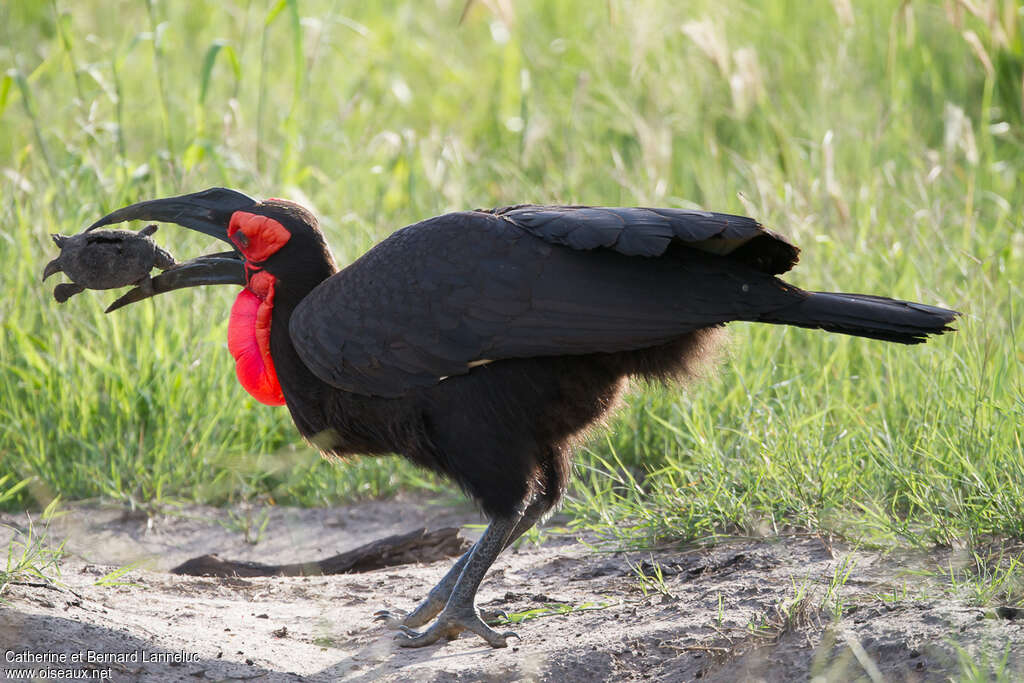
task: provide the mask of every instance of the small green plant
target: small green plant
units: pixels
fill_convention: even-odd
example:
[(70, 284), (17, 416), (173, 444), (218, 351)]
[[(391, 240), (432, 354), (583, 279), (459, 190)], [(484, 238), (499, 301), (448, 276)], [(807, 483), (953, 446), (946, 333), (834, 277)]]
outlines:
[(888, 591), (873, 594), (872, 598), (882, 602), (895, 605), (901, 603), (909, 598), (909, 594), (906, 581), (905, 580), (897, 584), (893, 584)]
[(846, 601), (842, 594), (842, 590), (845, 586), (853, 569), (856, 565), (856, 561), (848, 554), (835, 567), (820, 602), (820, 608), (831, 615), (834, 622), (841, 619), (847, 606)]
[[(8, 527), (15, 533), (8, 545), (5, 565), (0, 571), (0, 600), (11, 585), (23, 582), (34, 582), (48, 584), (55, 583), (60, 574), (60, 561), (64, 554), (64, 541), (54, 548), (48, 541), (46, 527), (40, 535), (36, 531), (35, 524), (30, 515), (24, 528)], [(42, 514), (43, 520), (49, 520), (55, 512), (60, 499), (55, 499)]]
[(815, 600), (810, 581), (806, 579), (798, 584), (794, 576), (792, 580), (792, 597), (780, 601), (748, 622), (747, 627), (748, 633), (753, 636), (775, 640), (790, 632), (810, 626), (819, 626), (820, 602)]
[(1010, 665), (1011, 643), (1007, 643), (1001, 650), (985, 651), (969, 651), (954, 641), (949, 641), (957, 655), (959, 674), (956, 679), (962, 683), (1007, 683), (1020, 680), (1019, 671), (1014, 671)]
[(313, 629), (313, 643), (323, 649), (339, 647), (337, 638), (335, 635), (335, 626), (327, 619), (320, 617), (315, 621)]
[(264, 506), (254, 513), (254, 505), (248, 502), (241, 505), (241, 513), (234, 508), (228, 509), (228, 519), (220, 523), (228, 530), (243, 533), (246, 544), (255, 545), (261, 542), (270, 520), (270, 510)]
[(970, 561), (965, 567), (955, 568), (951, 560), (948, 564), (948, 579), (950, 591), (956, 597), (967, 600), (971, 604), (985, 607), (995, 605), (1024, 606), (1024, 553), (1007, 557), (1002, 549), (997, 552), (993, 552), (983, 555), (977, 552), (972, 552)]
[(518, 612), (500, 614), (488, 622), (492, 625), (507, 625), (518, 624), (535, 619), (546, 617), (563, 615), (573, 613), (599, 610), (603, 610), (616, 604), (611, 602), (605, 603), (586, 602), (579, 605), (575, 605), (567, 603), (545, 603), (544, 606)]
[(98, 578), (93, 585), (104, 587), (121, 587), (125, 586), (140, 587), (145, 587), (144, 584), (140, 584), (129, 581), (121, 580), (125, 575), (137, 568), (143, 563), (135, 562), (112, 571)]
[(646, 598), (649, 593), (656, 593), (670, 599), (675, 599), (665, 581), (664, 573), (659, 563), (654, 560), (651, 554), (647, 563), (642, 562), (632, 563), (627, 560), (627, 564), (633, 572), (637, 580), (636, 586)]

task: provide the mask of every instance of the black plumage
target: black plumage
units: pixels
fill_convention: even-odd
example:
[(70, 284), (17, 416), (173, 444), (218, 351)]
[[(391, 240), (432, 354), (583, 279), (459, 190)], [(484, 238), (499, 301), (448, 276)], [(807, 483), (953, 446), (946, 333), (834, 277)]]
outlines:
[(493, 517), (507, 514), (532, 492), (556, 504), (567, 480), (572, 439), (612, 407), (626, 376), (662, 379), (691, 371), (714, 340), (713, 330), (727, 321), (745, 320), (796, 324), (911, 343), (944, 328), (952, 315), (941, 309), (858, 295), (810, 294), (772, 276), (796, 263), (798, 249), (748, 218), (696, 211), (521, 206), (493, 211), (449, 214), (402, 229), (303, 297), (290, 319), (288, 340), (307, 369), (320, 381), (336, 389), (308, 402), (309, 377), (289, 388), (286, 372), (282, 384), (300, 429), (328, 451), (398, 452), (455, 480)]
[[(955, 311), (866, 295), (805, 292), (775, 277), (797, 263), (798, 248), (749, 218), (709, 212), (668, 209), (520, 206), (443, 215), (399, 230), (339, 272), (313, 216), (297, 205), (279, 200), (256, 202), (230, 190), (217, 190), (139, 204), (115, 212), (92, 227), (135, 218), (168, 219), (229, 241), (223, 231), (236, 210), (270, 217), (286, 228), (291, 239), (262, 263), (248, 263), (244, 281), (261, 268), (276, 278), (269, 346), (283, 395), (299, 431), (326, 454), (398, 454), (455, 480), (493, 520), (485, 535), (410, 615), (380, 617), (408, 633), (404, 645), (422, 645), (469, 629), (499, 647), (506, 638), (483, 624), (472, 605), (476, 589), (495, 556), (558, 503), (570, 477), (572, 449), (584, 432), (610, 412), (630, 376), (661, 381), (692, 374), (726, 322), (738, 320), (797, 325), (910, 344), (948, 330)], [(158, 291), (207, 282), (232, 282), (220, 253), (216, 278), (192, 281), (175, 268), (153, 281)], [(410, 630), (440, 616), (423, 634)]]

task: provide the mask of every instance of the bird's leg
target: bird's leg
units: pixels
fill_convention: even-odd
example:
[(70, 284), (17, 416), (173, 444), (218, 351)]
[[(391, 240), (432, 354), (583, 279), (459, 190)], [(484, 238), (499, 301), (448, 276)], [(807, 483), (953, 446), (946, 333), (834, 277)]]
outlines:
[[(375, 620), (385, 622), (385, 626), (392, 629), (399, 629), (404, 626), (414, 628), (424, 625), (441, 612), (448, 600), (466, 564), (476, 547), (476, 544), (460, 557), (445, 575), (429, 592), (424, 600), (411, 612), (405, 615), (398, 615), (384, 609), (375, 613)], [(548, 505), (536, 499), (527, 509), (505, 542), (503, 549), (510, 545), (536, 524), (548, 509)]]
[(470, 549), (459, 558), (445, 575), (429, 592), (424, 600), (411, 612), (405, 615), (397, 614), (384, 610), (376, 612), (374, 616), (374, 620), (385, 622), (385, 626), (392, 629), (399, 629), (403, 627), (417, 627), (427, 623), (441, 612), (450, 596), (454, 587), (466, 564), (478, 544), (474, 544)]
[(420, 647), (431, 644), (444, 637), (450, 640), (456, 638), (463, 631), (468, 630), (480, 636), (493, 647), (506, 647), (508, 637), (516, 635), (511, 632), (499, 633), (485, 624), (480, 617), (474, 604), (477, 590), (484, 576), (498, 555), (503, 550), (511, 535), (524, 515), (522, 510), (509, 516), (494, 518), (472, 550), (453, 588), (445, 606), (433, 624), (423, 632), (418, 632), (406, 626), (399, 626), (402, 633), (397, 635), (401, 647)]

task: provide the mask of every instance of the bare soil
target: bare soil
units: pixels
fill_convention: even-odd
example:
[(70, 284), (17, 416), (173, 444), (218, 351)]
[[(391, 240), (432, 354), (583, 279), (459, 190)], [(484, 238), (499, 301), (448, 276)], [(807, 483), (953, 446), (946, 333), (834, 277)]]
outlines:
[[(215, 552), (227, 559), (282, 563), (319, 559), (385, 536), (419, 528), (484, 523), (474, 511), (403, 499), (328, 509), (270, 509), (262, 540), (251, 545), (238, 526), (246, 526), (244, 511), (194, 507), (149, 519), (96, 505), (74, 505), (49, 527), (49, 538), (68, 541), (58, 586), (27, 581), (10, 585), (0, 601), (0, 675), (31, 667), (39, 677), (75, 669), (114, 680), (416, 681), (790, 680), (947, 680), (959, 677), (961, 657), (997, 670), (1008, 655), (1004, 671), (1024, 673), (1024, 621), (1012, 610), (998, 613), (940, 597), (922, 598), (923, 580), (913, 569), (954, 561), (956, 557), (897, 557), (853, 550), (810, 535), (735, 542), (712, 547), (633, 552), (599, 550), (593, 537), (547, 533), (539, 545), (524, 543), (500, 556), (477, 596), (480, 606), (515, 613), (544, 608), (548, 615), (513, 626), (521, 639), (498, 651), (469, 636), (417, 650), (399, 649), (391, 632), (372, 620), (374, 610), (411, 608), (447, 570), (447, 561), (335, 576), (228, 579), (171, 575), (167, 570), (194, 556)], [(828, 586), (845, 561), (854, 567), (838, 594), (846, 607), (838, 622), (822, 606)], [(0, 515), (0, 548), (27, 522), (24, 515)], [(133, 567), (113, 586), (96, 583), (125, 564)], [(44, 663), (8, 661), (25, 653), (66, 661)], [(661, 568), (663, 582), (638, 580), (637, 565), (649, 575)], [(248, 525), (257, 531), (265, 513), (256, 513)]]

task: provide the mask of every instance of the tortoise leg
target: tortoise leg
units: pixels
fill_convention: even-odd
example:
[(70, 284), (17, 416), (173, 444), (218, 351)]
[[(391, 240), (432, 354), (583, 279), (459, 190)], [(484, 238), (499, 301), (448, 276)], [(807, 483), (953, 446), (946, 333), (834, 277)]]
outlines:
[(148, 297), (156, 294), (153, 285), (151, 275), (147, 274), (135, 283), (135, 286), (144, 294)]
[(63, 283), (56, 286), (53, 293), (57, 302), (62, 303), (66, 301), (72, 296), (85, 290), (86, 288), (82, 285), (74, 283)]

